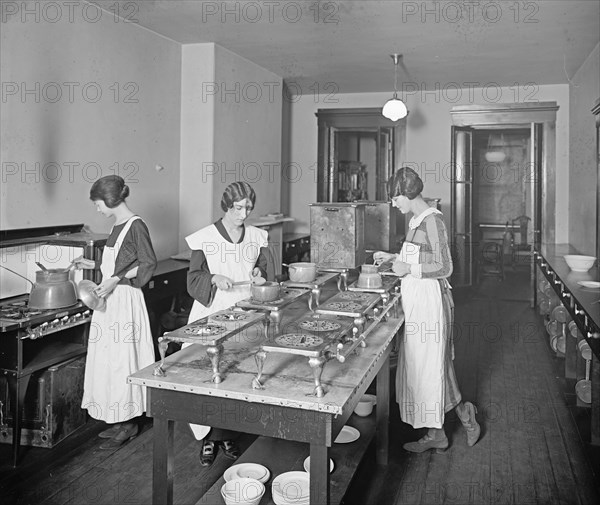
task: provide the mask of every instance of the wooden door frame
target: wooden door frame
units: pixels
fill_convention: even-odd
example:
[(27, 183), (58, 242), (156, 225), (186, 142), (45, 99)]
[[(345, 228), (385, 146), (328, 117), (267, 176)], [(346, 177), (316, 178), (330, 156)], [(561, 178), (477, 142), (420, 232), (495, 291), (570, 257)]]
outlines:
[(476, 127), (500, 127), (504, 125), (523, 125), (528, 127), (533, 123), (543, 125), (543, 131), (541, 159), (541, 166), (538, 170), (541, 177), (540, 191), (541, 203), (541, 228), (534, 232), (534, 242), (536, 246), (543, 242), (549, 244), (554, 244), (556, 239), (555, 199), (556, 191), (556, 114), (559, 108), (556, 102), (533, 102), (531, 103), (521, 103), (455, 106), (451, 110), (452, 125), (457, 126)]
[[(331, 131), (350, 129), (358, 131), (362, 128), (371, 130), (383, 127), (392, 128), (394, 132), (393, 149), (393, 157), (389, 176), (399, 165), (399, 160), (405, 159), (406, 145), (406, 118), (395, 122), (384, 117), (381, 112), (382, 108), (339, 108), (335, 109), (318, 109), (315, 114), (318, 121), (318, 146), (317, 169), (317, 202), (329, 202), (337, 183), (334, 164), (336, 154), (332, 152)], [(376, 149), (379, 153), (379, 145)]]

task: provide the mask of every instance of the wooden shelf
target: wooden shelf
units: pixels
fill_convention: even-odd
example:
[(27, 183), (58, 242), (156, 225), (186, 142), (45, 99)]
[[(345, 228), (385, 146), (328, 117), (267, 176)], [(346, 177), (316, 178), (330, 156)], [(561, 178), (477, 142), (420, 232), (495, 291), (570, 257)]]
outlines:
[[(283, 473), (291, 471), (304, 471), (303, 462), (309, 454), (309, 444), (284, 440), (260, 436), (255, 441), (234, 464), (249, 463), (258, 463), (268, 468), (271, 473), (269, 480), (265, 485), (266, 491), (259, 505), (270, 505), (274, 504), (271, 493), (271, 484), (274, 478)], [(347, 444), (333, 444), (329, 451), (329, 456), (334, 462), (334, 470), (330, 475), (330, 501), (331, 505), (341, 503), (348, 487), (357, 470), (361, 460), (368, 448), (375, 435), (375, 412), (369, 416), (362, 418), (354, 414), (348, 419), (348, 425), (357, 428), (361, 434), (360, 438), (354, 442)], [(203, 496), (195, 505), (216, 504), (224, 503), (220, 490), (225, 481), (222, 476)]]

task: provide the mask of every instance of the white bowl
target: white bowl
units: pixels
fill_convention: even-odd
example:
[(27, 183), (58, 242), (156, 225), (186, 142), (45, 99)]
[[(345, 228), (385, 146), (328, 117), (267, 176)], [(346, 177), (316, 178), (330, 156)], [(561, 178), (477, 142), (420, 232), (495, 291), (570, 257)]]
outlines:
[[(304, 460), (303, 464), (304, 470), (308, 473), (310, 473), (310, 456), (309, 456)], [(335, 466), (333, 459), (329, 458), (329, 470), (330, 474), (334, 470)]]
[(593, 265), (597, 257), (582, 255), (565, 255), (564, 258), (566, 262), (570, 269), (576, 272), (587, 272)]
[(265, 485), (256, 479), (246, 478), (235, 478), (225, 482), (221, 488), (221, 493), (226, 505), (258, 505), (262, 498), (265, 492)]
[(365, 417), (371, 414), (373, 410), (373, 407), (376, 403), (376, 397), (373, 395), (366, 394), (361, 397), (359, 402), (354, 409), (354, 413), (361, 417)]

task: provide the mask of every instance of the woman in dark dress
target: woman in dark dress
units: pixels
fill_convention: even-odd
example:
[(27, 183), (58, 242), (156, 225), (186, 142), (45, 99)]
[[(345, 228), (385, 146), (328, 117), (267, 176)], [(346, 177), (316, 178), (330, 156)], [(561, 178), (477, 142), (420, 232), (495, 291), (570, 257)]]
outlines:
[[(101, 265), (102, 281), (96, 290), (97, 295), (106, 299), (106, 307), (103, 311), (95, 310), (92, 317), (86, 362), (82, 406), (93, 418), (105, 421), (112, 426), (98, 435), (107, 439), (99, 448), (103, 449), (114, 449), (136, 437), (139, 427), (135, 419), (146, 411), (146, 388), (128, 383), (126, 377), (155, 362), (152, 336), (145, 301), (141, 288), (151, 279), (157, 263), (147, 227), (143, 221), (130, 210), (125, 201), (130, 190), (120, 176), (106, 176), (95, 182), (90, 190), (90, 197), (98, 211), (115, 222), (103, 251)], [(94, 269), (98, 266), (95, 261), (79, 258), (74, 262), (78, 268)]]

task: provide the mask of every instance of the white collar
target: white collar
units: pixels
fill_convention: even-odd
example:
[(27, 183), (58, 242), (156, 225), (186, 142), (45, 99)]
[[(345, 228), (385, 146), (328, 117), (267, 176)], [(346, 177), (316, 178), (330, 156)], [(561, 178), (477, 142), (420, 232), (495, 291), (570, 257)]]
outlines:
[(442, 212), (433, 207), (430, 207), (417, 216), (412, 217), (409, 222), (409, 229), (413, 230), (414, 229), (418, 228), (418, 227), (426, 217), (432, 214), (442, 214)]

